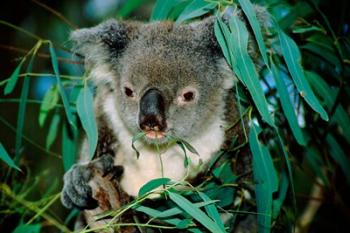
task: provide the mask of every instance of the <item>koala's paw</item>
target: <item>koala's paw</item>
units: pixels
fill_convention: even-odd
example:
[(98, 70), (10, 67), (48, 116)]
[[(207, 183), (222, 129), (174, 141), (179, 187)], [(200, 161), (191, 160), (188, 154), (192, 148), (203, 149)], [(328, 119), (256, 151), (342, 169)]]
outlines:
[(98, 202), (92, 196), (92, 189), (88, 183), (93, 176), (95, 170), (99, 171), (103, 176), (112, 173), (112, 177), (120, 176), (122, 173), (122, 167), (114, 166), (114, 159), (112, 155), (106, 154), (95, 160), (94, 160), (87, 164), (82, 165), (76, 164), (69, 170), (65, 173), (64, 178), (64, 185), (61, 196), (61, 200), (64, 206), (68, 208), (76, 207), (80, 209), (93, 209), (98, 206)]

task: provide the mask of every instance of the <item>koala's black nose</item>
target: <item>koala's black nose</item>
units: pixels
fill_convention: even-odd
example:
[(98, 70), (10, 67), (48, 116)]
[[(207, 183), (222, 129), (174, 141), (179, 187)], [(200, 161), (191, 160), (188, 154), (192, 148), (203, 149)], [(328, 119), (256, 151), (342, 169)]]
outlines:
[(150, 130), (161, 131), (165, 129), (166, 128), (165, 113), (165, 104), (164, 99), (161, 93), (158, 89), (150, 89), (143, 95), (140, 101), (139, 124), (139, 125), (141, 129), (146, 131)]

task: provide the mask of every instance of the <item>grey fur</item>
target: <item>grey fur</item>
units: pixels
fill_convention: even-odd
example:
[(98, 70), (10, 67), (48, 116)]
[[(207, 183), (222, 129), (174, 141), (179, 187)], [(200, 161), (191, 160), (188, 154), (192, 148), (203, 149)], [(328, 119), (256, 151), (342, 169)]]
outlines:
[[(217, 144), (217, 150), (225, 144), (225, 138), (219, 138), (224, 126), (236, 121), (239, 116), (231, 89), (236, 80), (225, 60), (216, 41), (213, 28), (215, 18), (211, 17), (200, 22), (177, 26), (171, 22), (159, 22), (145, 23), (109, 20), (91, 28), (77, 30), (72, 33), (71, 38), (75, 44), (75, 51), (85, 57), (85, 68), (96, 85), (95, 108), (100, 136), (99, 145), (103, 144), (103, 138), (107, 135), (112, 135), (113, 140), (107, 144), (114, 157), (97, 152), (103, 158), (83, 165), (76, 165), (65, 174), (62, 201), (66, 207), (93, 208), (95, 203), (91, 196), (91, 188), (87, 185), (92, 175), (91, 168), (97, 168), (104, 172), (112, 170), (114, 164), (125, 167), (134, 165), (129, 163), (135, 157), (134, 151), (130, 149), (131, 136), (141, 132), (138, 124), (139, 102), (143, 95), (151, 88), (155, 88), (161, 92), (165, 101), (166, 134), (182, 138), (190, 142), (197, 143), (200, 151), (210, 151), (210, 146), (206, 140), (201, 145), (201, 136), (213, 134), (213, 141)], [(158, 143), (160, 147), (165, 147), (170, 137), (166, 137), (158, 140), (141, 139), (140, 144), (147, 152), (152, 151), (157, 154), (154, 143)], [(181, 102), (182, 93), (189, 90), (194, 91), (194, 100), (190, 102)], [(227, 138), (243, 134), (238, 126), (225, 133)], [(251, 39), (249, 45), (251, 56), (256, 60), (257, 55), (254, 43)], [(80, 156), (83, 161), (87, 161), (86, 141), (82, 147)], [(257, 15), (260, 20), (265, 20), (265, 12), (262, 8), (256, 7)], [(204, 161), (199, 161), (197, 165), (193, 167), (194, 175), (199, 173), (205, 166), (199, 165)], [(133, 90), (133, 97), (127, 97), (124, 92), (125, 86)], [(141, 164), (135, 164), (140, 173), (131, 175), (143, 177)], [(126, 180), (136, 177), (130, 177), (130, 173), (124, 173), (122, 179)], [(243, 14), (238, 10), (236, 14), (244, 20)], [(175, 148), (167, 148), (173, 150), (175, 154)]]

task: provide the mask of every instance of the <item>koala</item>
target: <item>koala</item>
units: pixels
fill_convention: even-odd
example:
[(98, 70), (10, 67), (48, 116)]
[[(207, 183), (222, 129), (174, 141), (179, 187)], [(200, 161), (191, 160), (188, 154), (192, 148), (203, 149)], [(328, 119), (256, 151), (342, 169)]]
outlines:
[[(236, 82), (236, 78), (225, 60), (214, 34), (215, 17), (210, 17), (201, 21), (188, 24), (176, 25), (172, 22), (156, 22), (146, 23), (130, 21), (119, 21), (112, 19), (91, 28), (80, 29), (72, 32), (71, 38), (75, 45), (75, 51), (84, 56), (85, 68), (95, 87), (94, 106), (99, 133), (99, 140), (94, 160), (89, 161), (87, 139), (83, 140), (80, 152), (80, 161), (64, 174), (64, 186), (61, 198), (63, 205), (69, 208), (92, 209), (97, 207), (97, 202), (92, 196), (92, 191), (89, 182), (93, 175), (93, 169), (97, 169), (104, 174), (112, 172), (118, 177), (121, 189), (130, 197), (136, 197), (141, 187), (150, 180), (164, 176), (176, 181), (186, 178), (193, 179), (205, 170), (213, 155), (228, 144), (234, 135), (242, 136), (242, 128), (238, 126), (227, 130), (227, 126), (240, 119), (232, 89)], [(185, 168), (184, 163), (185, 156), (181, 148), (174, 142), (174, 138), (181, 138), (193, 146), (199, 154), (188, 151), (189, 165)], [(141, 133), (145, 135), (134, 143), (140, 154), (138, 158), (132, 146), (134, 136)], [(257, 57), (254, 42), (250, 41), (249, 46), (252, 57)], [(258, 18), (263, 22), (265, 11), (257, 8)], [(245, 20), (241, 11), (237, 10), (236, 14)]]

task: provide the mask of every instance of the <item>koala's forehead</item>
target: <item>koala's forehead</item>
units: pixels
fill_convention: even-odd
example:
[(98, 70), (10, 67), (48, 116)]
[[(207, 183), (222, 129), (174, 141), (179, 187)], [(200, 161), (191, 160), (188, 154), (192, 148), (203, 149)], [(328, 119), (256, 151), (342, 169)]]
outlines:
[[(157, 23), (153, 24), (147, 24), (142, 27), (137, 39), (131, 41), (125, 50), (119, 62), (120, 69), (124, 78), (130, 78), (139, 79), (143, 77), (149, 82), (166, 82), (178, 85), (186, 83), (199, 83), (215, 75), (215, 60), (211, 54), (206, 49), (201, 47), (196, 41), (196, 32), (189, 27), (183, 26), (176, 27), (171, 23)], [(138, 82), (143, 80), (133, 80)]]

